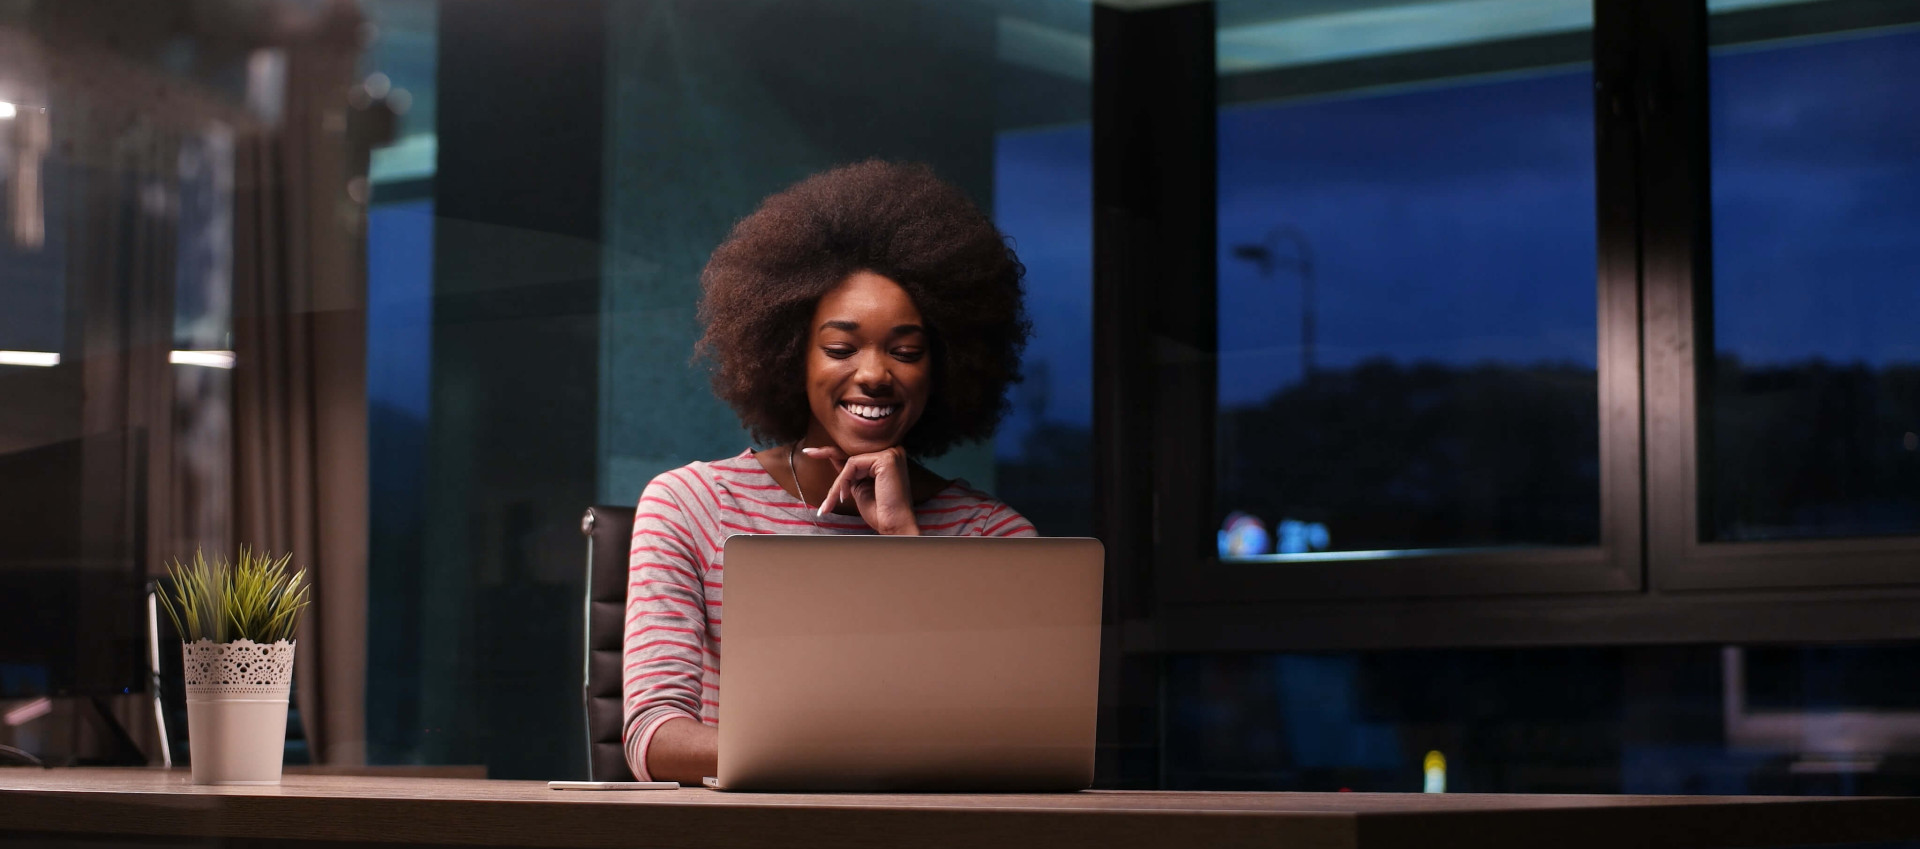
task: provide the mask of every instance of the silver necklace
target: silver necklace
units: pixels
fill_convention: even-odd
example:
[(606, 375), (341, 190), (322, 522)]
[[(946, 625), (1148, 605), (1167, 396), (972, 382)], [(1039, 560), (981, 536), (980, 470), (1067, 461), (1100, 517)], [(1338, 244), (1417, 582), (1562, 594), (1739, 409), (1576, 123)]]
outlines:
[(797, 471), (794, 458), (800, 447), (800, 441), (797, 440), (790, 449), (788, 458), (790, 473), (794, 480), (796, 491), (804, 505), (812, 507), (804, 493)]

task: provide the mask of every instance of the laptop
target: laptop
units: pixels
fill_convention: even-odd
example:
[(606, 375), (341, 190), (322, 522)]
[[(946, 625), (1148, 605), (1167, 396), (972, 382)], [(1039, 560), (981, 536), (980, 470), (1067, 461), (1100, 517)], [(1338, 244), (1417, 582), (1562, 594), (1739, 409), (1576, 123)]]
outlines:
[(725, 542), (724, 637), (718, 728), (718, 775), (706, 784), (723, 790), (1025, 792), (1085, 790), (1093, 778), (1104, 561), (1102, 545), (1094, 539), (771, 535), (734, 535)]

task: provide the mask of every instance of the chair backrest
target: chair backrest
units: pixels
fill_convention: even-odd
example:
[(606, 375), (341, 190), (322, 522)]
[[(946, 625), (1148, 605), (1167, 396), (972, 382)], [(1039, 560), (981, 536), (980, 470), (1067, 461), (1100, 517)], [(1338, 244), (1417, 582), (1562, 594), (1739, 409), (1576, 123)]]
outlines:
[(621, 667), (629, 555), (635, 510), (631, 507), (595, 506), (586, 509), (581, 528), (588, 541), (585, 622), (584, 700), (590, 779), (597, 781), (631, 781), (634, 777), (625, 759), (622, 742), (623, 710)]

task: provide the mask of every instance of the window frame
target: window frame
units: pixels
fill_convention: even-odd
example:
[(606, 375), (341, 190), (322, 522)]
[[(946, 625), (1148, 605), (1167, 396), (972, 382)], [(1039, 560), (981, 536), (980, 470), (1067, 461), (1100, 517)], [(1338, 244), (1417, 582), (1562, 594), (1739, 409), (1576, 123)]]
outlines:
[[(1658, 235), (1647, 264), (1647, 339), (1660, 342), (1648, 346), (1646, 361), (1648, 559), (1653, 588), (1672, 591), (1819, 588), (1920, 585), (1920, 535), (1743, 542), (1702, 542), (1699, 482), (1710, 436), (1701, 429), (1700, 401), (1712, 360), (1699, 352), (1712, 349), (1713, 286), (1709, 117), (1709, 14), (1704, 0), (1652, 10), (1667, 65), (1652, 82), (1684, 120), (1665, 122), (1662, 132), (1649, 132), (1650, 160), (1672, 165), (1648, 184), (1647, 232)], [(1792, 6), (1725, 13), (1731, 43), (1787, 34), (1806, 35), (1920, 21), (1920, 10), (1858, 0), (1829, 0), (1831, 10)]]
[[(1205, 475), (1184, 491), (1205, 493), (1196, 506), (1171, 495), (1181, 489), (1162, 486), (1154, 493), (1156, 550), (1154, 582), (1162, 606), (1177, 607), (1311, 600), (1637, 592), (1646, 585), (1641, 556), (1640, 461), (1640, 328), (1633, 136), (1625, 115), (1601, 108), (1595, 96), (1596, 262), (1601, 539), (1597, 546), (1424, 553), (1380, 560), (1361, 559), (1306, 563), (1248, 563), (1221, 559), (1215, 552), (1211, 522), (1212, 478)], [(1216, 413), (1210, 391), (1207, 405), (1188, 405), (1180, 416), (1162, 415), (1152, 428), (1156, 456), (1178, 456), (1210, 470)], [(1629, 65), (1619, 38), (1621, 3), (1597, 3), (1592, 39), (1595, 87), (1615, 86)], [(1342, 62), (1343, 71), (1364, 80), (1405, 71), (1406, 57)], [(1484, 51), (1433, 50), (1429, 63), (1461, 72), (1484, 71)], [(1208, 99), (1218, 90), (1285, 92), (1286, 81), (1276, 74), (1262, 80), (1206, 80)], [(1566, 41), (1563, 35), (1518, 40), (1512, 50), (1523, 63)], [(1205, 356), (1185, 365), (1183, 379), (1215, 383), (1214, 358)], [(1214, 339), (1215, 315), (1210, 312), (1179, 336)], [(1160, 351), (1162, 359), (1191, 358), (1178, 348)], [(1213, 225), (1216, 211), (1207, 209), (1203, 219)], [(1163, 396), (1159, 407), (1182, 402)], [(1138, 285), (1137, 276), (1120, 285)]]
[[(1171, 652), (1912, 639), (1920, 628), (1920, 538), (1702, 544), (1695, 541), (1698, 456), (1694, 346), (1705, 335), (1695, 316), (1711, 302), (1705, 0), (1594, 0), (1593, 50), (1602, 537), (1599, 547), (1429, 555), (1391, 560), (1272, 564), (1225, 563), (1213, 554), (1214, 312), (1190, 309), (1194, 287), (1175, 280), (1214, 279), (1216, 193), (1159, 191), (1197, 174), (1196, 150), (1212, 151), (1213, 121), (1194, 118), (1193, 103), (1216, 104), (1218, 78), (1193, 73), (1139, 76), (1142, 40), (1161, 39), (1155, 49), (1212, 64), (1212, 30), (1203, 43), (1192, 30), (1114, 22), (1180, 10), (1213, 22), (1212, 3), (1185, 3), (1147, 9), (1096, 8), (1095, 220), (1096, 522), (1110, 551), (1110, 640), (1130, 662)], [(1878, 7), (1870, 0), (1827, 0), (1840, 4), (1849, 28)], [(1108, 682), (1132, 691), (1148, 671)], [(1178, 239), (1166, 239), (1166, 221), (1187, 221)], [(1123, 29), (1135, 42), (1116, 49), (1109, 34)], [(1153, 711), (1134, 696), (1116, 709)]]

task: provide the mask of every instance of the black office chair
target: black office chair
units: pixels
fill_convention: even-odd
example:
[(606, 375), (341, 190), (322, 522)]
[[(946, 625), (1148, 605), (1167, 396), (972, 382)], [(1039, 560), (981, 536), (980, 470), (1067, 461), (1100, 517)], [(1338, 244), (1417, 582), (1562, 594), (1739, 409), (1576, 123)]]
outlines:
[(581, 528), (588, 541), (585, 623), (584, 703), (590, 780), (601, 781), (631, 781), (634, 777), (625, 759), (622, 741), (623, 709), (621, 666), (629, 555), (635, 510), (631, 507), (595, 506), (586, 509)]

